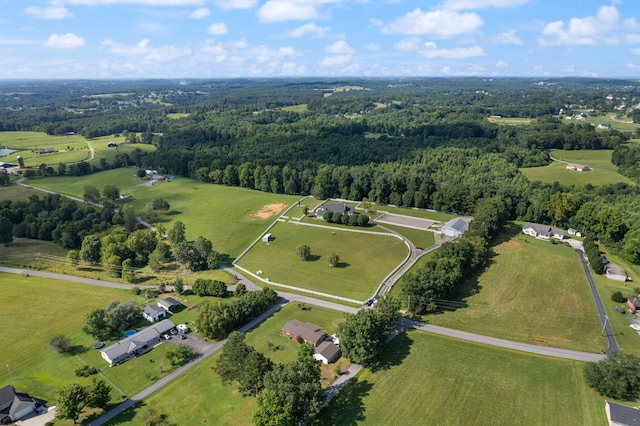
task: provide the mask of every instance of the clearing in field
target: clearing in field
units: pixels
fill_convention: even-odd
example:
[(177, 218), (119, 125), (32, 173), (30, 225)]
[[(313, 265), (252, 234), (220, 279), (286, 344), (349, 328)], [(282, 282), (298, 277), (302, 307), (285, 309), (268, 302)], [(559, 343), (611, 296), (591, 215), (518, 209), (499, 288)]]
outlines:
[(288, 205), (284, 203), (274, 203), (265, 205), (257, 211), (254, 215), (257, 219), (262, 219), (260, 220), (268, 219), (274, 217), (284, 210)]
[[(407, 248), (401, 240), (389, 234), (381, 234), (375, 235), (351, 232), (337, 227), (331, 229), (285, 223), (278, 223), (270, 231), (275, 239), (268, 243), (257, 243), (238, 261), (238, 265), (253, 273), (263, 271), (259, 277), (273, 282), (347, 298), (359, 301), (371, 297), (385, 276), (401, 263), (407, 254)], [(297, 246), (307, 244), (311, 250), (311, 258), (307, 261), (301, 260), (297, 254)], [(339, 256), (339, 267), (329, 267), (328, 258), (333, 253)]]
[(468, 295), (461, 302), (441, 301), (441, 305), (452, 309), (441, 314), (427, 316), (430, 323), (481, 334), (534, 344), (598, 353), (607, 347), (607, 341), (601, 334), (602, 326), (580, 261), (573, 249), (564, 244), (552, 244), (548, 241), (543, 241), (521, 234), (521, 224), (510, 223), (501, 240), (493, 248), (493, 255), (486, 269), (477, 276), (469, 279), (464, 290)]
[(547, 425), (588, 425), (606, 424), (604, 400), (586, 385), (583, 373), (583, 363), (528, 354), (452, 339), (419, 331), (410, 331), (395, 338), (386, 349), (382, 357), (381, 366), (375, 373), (366, 368), (350, 382), (318, 416), (318, 425), (408, 425), (413, 424), (436, 425), (503, 425), (524, 424)]
[[(612, 150), (577, 150), (573, 151), (559, 150), (555, 150), (551, 152), (551, 156), (562, 161), (554, 161), (549, 165), (541, 167), (524, 168), (518, 169), (531, 181), (540, 181), (546, 183), (552, 183), (556, 181), (564, 185), (582, 185), (591, 184), (595, 186), (611, 184), (622, 182), (632, 185), (636, 184), (628, 178), (619, 174), (616, 167), (611, 162)], [(567, 162), (583, 164), (589, 165), (593, 170), (585, 172), (579, 172), (572, 170), (566, 169)]]

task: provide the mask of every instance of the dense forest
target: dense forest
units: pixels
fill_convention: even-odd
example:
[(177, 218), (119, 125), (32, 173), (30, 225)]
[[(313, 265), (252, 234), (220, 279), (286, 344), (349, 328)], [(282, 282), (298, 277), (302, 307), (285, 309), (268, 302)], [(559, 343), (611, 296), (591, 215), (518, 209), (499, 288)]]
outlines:
[[(640, 183), (640, 148), (628, 142), (639, 132), (603, 131), (584, 121), (564, 119), (575, 116), (617, 116), (625, 120), (639, 120), (640, 84), (627, 80), (583, 79), (415, 79), (316, 79), (144, 81), (132, 82), (92, 81), (0, 83), (0, 130), (35, 130), (57, 135), (73, 132), (89, 137), (126, 133), (128, 143), (153, 144), (158, 150), (148, 153), (138, 150), (117, 156), (113, 162), (91, 167), (84, 163), (72, 167), (45, 168), (41, 173), (82, 175), (103, 169), (132, 165), (212, 183), (244, 187), (267, 192), (314, 195), (319, 198), (336, 197), (436, 210), (475, 216), (485, 200), (498, 200), (503, 219), (518, 219), (584, 230), (634, 262), (640, 262), (639, 187), (626, 184), (572, 187), (529, 182), (517, 168), (548, 165), (550, 150), (613, 149), (612, 161), (624, 175)], [(516, 118), (525, 124), (498, 125), (490, 117)]]

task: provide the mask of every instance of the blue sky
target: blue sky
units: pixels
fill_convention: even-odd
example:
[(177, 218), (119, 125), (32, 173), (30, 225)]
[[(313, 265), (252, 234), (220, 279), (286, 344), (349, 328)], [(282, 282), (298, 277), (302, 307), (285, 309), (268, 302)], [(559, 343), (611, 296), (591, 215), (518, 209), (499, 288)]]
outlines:
[(428, 1), (394, 0), (0, 0), (0, 79), (47, 78), (201, 78), (311, 76), (569, 76), (640, 77), (640, 2), (636, 0), (442, 0)]

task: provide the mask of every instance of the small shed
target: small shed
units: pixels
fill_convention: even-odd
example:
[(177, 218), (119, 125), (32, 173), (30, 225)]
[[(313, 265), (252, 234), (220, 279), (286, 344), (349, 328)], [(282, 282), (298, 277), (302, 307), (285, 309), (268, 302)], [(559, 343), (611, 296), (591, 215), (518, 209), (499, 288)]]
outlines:
[(168, 297), (163, 299), (158, 299), (157, 304), (159, 307), (167, 311), (172, 313), (177, 311), (181, 305), (181, 303), (173, 298), (172, 297)]
[(270, 233), (266, 233), (262, 238), (262, 242), (266, 242), (266, 243), (270, 242), (272, 238), (272, 234)]
[(321, 361), (325, 364), (329, 364), (335, 362), (340, 358), (341, 354), (341, 350), (339, 346), (330, 341), (324, 341), (318, 345), (315, 350), (314, 359)]
[(153, 323), (161, 319), (166, 318), (166, 311), (158, 306), (156, 305), (149, 305), (144, 308), (142, 314), (144, 318)]

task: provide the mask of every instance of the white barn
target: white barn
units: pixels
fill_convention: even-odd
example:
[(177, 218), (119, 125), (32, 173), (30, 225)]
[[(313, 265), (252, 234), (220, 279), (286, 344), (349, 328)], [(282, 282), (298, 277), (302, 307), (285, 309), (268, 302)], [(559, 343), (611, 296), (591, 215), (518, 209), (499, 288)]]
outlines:
[(459, 218), (454, 218), (445, 223), (441, 228), (441, 232), (446, 235), (454, 238), (459, 237), (469, 228), (469, 222), (463, 219), (458, 217)]

